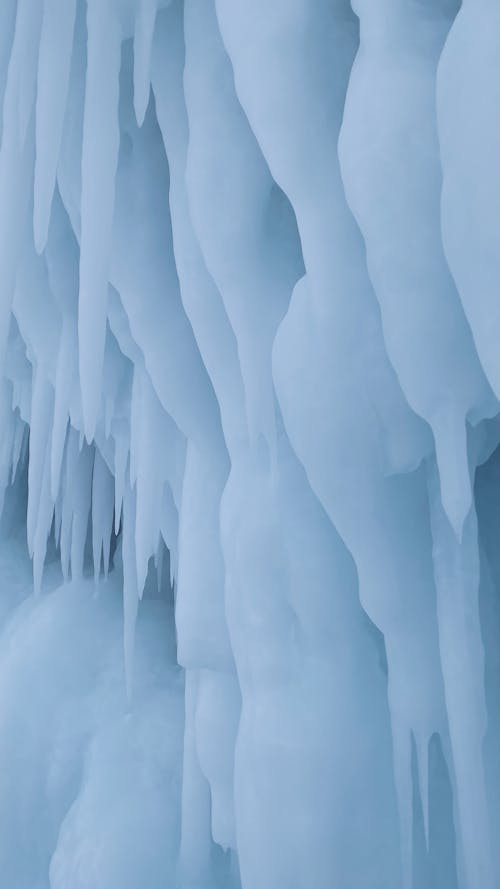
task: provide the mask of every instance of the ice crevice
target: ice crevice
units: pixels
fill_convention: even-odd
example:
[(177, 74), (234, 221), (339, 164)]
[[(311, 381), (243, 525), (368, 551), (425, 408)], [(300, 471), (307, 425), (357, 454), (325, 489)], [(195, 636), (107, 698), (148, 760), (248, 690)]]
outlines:
[(0, 16), (0, 872), (8, 889), (459, 889), (499, 889), (500, 688), (500, 418), (498, 190), (498, 12), (485, 0), (46, 0), (3, 0)]

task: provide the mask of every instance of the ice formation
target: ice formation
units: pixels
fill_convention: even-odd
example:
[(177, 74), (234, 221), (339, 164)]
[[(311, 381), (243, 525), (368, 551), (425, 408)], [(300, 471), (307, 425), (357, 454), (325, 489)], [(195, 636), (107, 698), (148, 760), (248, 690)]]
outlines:
[(500, 11), (488, 0), (192, 0), (1, 0), (0, 16), (0, 887), (20, 889), (500, 889), (500, 216), (498, 90)]

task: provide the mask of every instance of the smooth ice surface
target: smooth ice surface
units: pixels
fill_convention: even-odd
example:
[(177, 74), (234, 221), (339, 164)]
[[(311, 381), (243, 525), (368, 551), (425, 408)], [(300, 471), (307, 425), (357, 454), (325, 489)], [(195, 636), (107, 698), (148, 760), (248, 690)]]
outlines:
[(4, 889), (500, 889), (500, 222), (500, 12), (489, 0), (120, 0), (1, 0), (0, 10), (0, 887)]

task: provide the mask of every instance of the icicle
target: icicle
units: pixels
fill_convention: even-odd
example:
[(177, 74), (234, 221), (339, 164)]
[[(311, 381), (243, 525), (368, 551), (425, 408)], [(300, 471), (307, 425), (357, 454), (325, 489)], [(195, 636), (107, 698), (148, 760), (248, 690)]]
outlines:
[(69, 82), (73, 37), (76, 14), (76, 0), (43, 0), (43, 16), (38, 65), (38, 84), (36, 108), (36, 146), (34, 200), (34, 238), (36, 250), (40, 253), (46, 245), (52, 200), (55, 186), (57, 166), (62, 138), (64, 118)]
[(130, 482), (133, 487), (137, 479), (139, 450), (140, 446), (140, 435), (142, 420), (142, 404), (143, 390), (147, 382), (143, 386), (143, 381), (146, 377), (144, 369), (141, 365), (135, 365), (134, 370), (132, 388), (130, 412)]
[(127, 467), (129, 455), (128, 425), (124, 422), (114, 423), (114, 436), (115, 442), (114, 465), (115, 491), (115, 534), (119, 533), (121, 515)]
[(137, 617), (139, 600), (137, 582), (134, 535), (135, 517), (135, 496), (128, 483), (124, 490), (123, 509), (123, 543), (122, 550), (124, 585), (123, 591), (124, 611), (124, 649), (126, 684), (128, 700), (132, 702), (133, 686), (133, 669), (136, 621)]
[(420, 794), (423, 816), (426, 847), (429, 851), (429, 737), (423, 736), (414, 733), (417, 755)]
[(115, 181), (118, 160), (119, 134), (118, 118), (119, 76), (121, 57), (121, 36), (120, 25), (112, 4), (96, 0), (87, 0), (88, 51), (83, 134), (82, 167), (80, 285), (78, 331), (79, 337), (79, 360), (83, 415), (86, 439), (90, 442), (94, 435), (100, 403), (106, 328), (108, 280), (114, 207)]
[(45, 376), (45, 369), (38, 367), (34, 371), (31, 416), (30, 447), (28, 477), (27, 539), (30, 556), (33, 556), (36, 526), (42, 493), (45, 460), (52, 420), (54, 395), (52, 387)]
[(18, 134), (20, 147), (24, 145), (35, 99), (37, 83), (37, 67), (40, 39), (40, 32), (42, 21), (43, 4), (42, 0), (33, 5), (29, 0), (19, 0), (16, 24), (16, 35), (13, 49), (12, 60), (18, 52), (19, 75)]
[(467, 889), (492, 889), (495, 884), (492, 867), (488, 810), (483, 762), (483, 741), (487, 720), (484, 686), (484, 656), (479, 619), (478, 589), (479, 585), (479, 567), (477, 529), (475, 510), (470, 511), (465, 523), (462, 542), (457, 539), (441, 506), (436, 465), (430, 465), (429, 470), (429, 495), (432, 525), (434, 568), (437, 592), (437, 610), (441, 661), (455, 777), (460, 830), (463, 849)]
[(467, 454), (467, 429), (464, 416), (455, 416), (440, 422), (440, 418), (436, 418), (434, 425), (434, 431), (437, 461), (439, 473), (441, 496), (443, 507), (458, 540), (461, 540), (465, 521), (472, 504), (472, 493)]
[(78, 443), (78, 433), (70, 426), (66, 446), (64, 480), (63, 485), (61, 531), (60, 540), (61, 564), (64, 580), (68, 581), (69, 573), (73, 519), (73, 492), (79, 456)]
[(62, 495), (60, 491), (55, 503), (54, 508), (54, 537), (56, 545), (60, 547), (61, 534), (62, 514)]
[(109, 567), (110, 543), (112, 530), (114, 501), (113, 478), (99, 451), (97, 449), (95, 454), (92, 484), (92, 540), (94, 571), (95, 580), (99, 579), (101, 556), (103, 556), (104, 573), (107, 578)]
[(165, 548), (162, 536), (160, 533), (158, 541), (158, 545), (155, 554), (155, 566), (157, 574), (157, 590), (159, 594), (161, 593), (163, 576), (164, 556)]
[(85, 443), (79, 455), (73, 488), (73, 518), (71, 544), (71, 568), (72, 578), (80, 578), (83, 574), (85, 545), (87, 536), (88, 524), (91, 506), (92, 474), (94, 458), (94, 449)]
[(14, 482), (20, 462), (21, 454), (25, 437), (27, 437), (29, 428), (18, 415), (16, 424), (14, 438), (12, 448), (12, 456), (11, 483)]
[(178, 562), (178, 530), (179, 518), (178, 513), (170, 485), (166, 483), (163, 488), (160, 527), (161, 535), (169, 552), (169, 577), (170, 585), (173, 586)]
[(8, 65), (12, 47), (16, 22), (17, 0), (6, 0), (2, 3), (1, 10), (0, 39), (0, 143), (1, 145), (2, 125), (2, 110), (7, 78)]
[(51, 461), (51, 490), (54, 501), (59, 487), (63, 452), (69, 414), (69, 407), (74, 378), (74, 370), (76, 363), (77, 340), (74, 325), (71, 319), (65, 318), (62, 326), (56, 372), (56, 380), (54, 414), (54, 422), (52, 432)]
[(113, 334), (108, 327), (106, 342), (106, 348), (104, 360), (104, 377), (103, 384), (104, 406), (104, 433), (107, 440), (110, 437), (113, 418), (119, 407), (119, 401), (120, 389), (123, 383), (124, 374), (128, 371), (128, 362), (121, 351)]
[(55, 381), (55, 418), (52, 438), (51, 481), (53, 493), (57, 490), (61, 467), (62, 451), (68, 418), (77, 387), (78, 363), (77, 319), (78, 285), (78, 246), (71, 228), (70, 222), (61, 200), (60, 194), (57, 189), (54, 195), (48, 243), (45, 252), (47, 272), (51, 295), (60, 312), (62, 323), (56, 349), (56, 358), (54, 371)]
[(10, 388), (4, 379), (0, 386), (0, 427), (2, 430), (2, 436), (0, 446), (0, 516), (2, 511), (5, 493), (8, 484), (11, 467), (12, 452), (15, 430), (15, 419), (12, 409), (10, 393)]
[[(135, 539), (138, 590), (141, 598), (147, 575), (149, 558), (155, 551), (160, 525), (164, 476), (166, 471), (165, 456), (171, 448), (172, 443), (168, 439), (169, 430), (175, 434), (175, 426), (170, 430), (165, 427), (164, 419), (165, 415), (148, 378), (144, 373), (140, 390), (140, 413), (136, 420), (137, 426), (132, 425), (131, 448), (132, 455), (132, 443), (137, 437), (137, 465), (136, 469), (137, 485)], [(132, 424), (135, 417), (132, 412)]]
[(154, 29), (157, 10), (157, 0), (138, 0), (136, 7), (136, 18), (134, 36), (134, 106), (137, 122), (139, 126), (143, 124), (149, 100), (150, 88), (150, 80), (151, 58)]
[(50, 452), (47, 448), (40, 493), (39, 506), (33, 548), (33, 565), (34, 587), (35, 594), (39, 594), (41, 591), (44, 566), (47, 548), (47, 544), (50, 532), (54, 510), (50, 490)]
[(412, 889), (413, 832), (413, 796), (411, 764), (411, 733), (408, 727), (397, 718), (393, 716), (392, 720), (394, 771), (399, 813), (401, 840), (402, 884), (403, 889)]
[[(0, 370), (3, 370), (11, 316), (11, 310), (15, 289), (16, 275), (20, 254), (23, 247), (23, 230), (27, 220), (32, 177), (32, 170), (34, 147), (34, 137), (30, 134), (25, 141), (23, 151), (19, 152), (16, 123), (19, 98), (19, 80), (22, 63), (21, 11), (18, 10), (14, 43), (10, 64), (3, 111), (3, 133), (0, 154), (0, 205), (2, 209), (0, 216), (0, 277), (2, 284), (0, 307)], [(28, 3), (22, 7), (26, 10)]]

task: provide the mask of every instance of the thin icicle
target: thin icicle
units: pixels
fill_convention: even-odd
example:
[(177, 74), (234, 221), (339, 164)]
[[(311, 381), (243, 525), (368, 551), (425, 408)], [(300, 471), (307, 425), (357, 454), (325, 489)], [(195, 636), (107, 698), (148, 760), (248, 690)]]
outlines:
[(80, 451), (75, 476), (73, 490), (73, 518), (71, 542), (71, 571), (73, 579), (83, 576), (85, 546), (91, 507), (92, 473), (94, 458), (94, 448), (85, 443)]
[(115, 534), (118, 535), (122, 513), (122, 507), (129, 454), (128, 424), (122, 422), (115, 425), (114, 436), (115, 442), (114, 465), (115, 491)]
[(76, 349), (77, 345), (76, 332), (70, 319), (65, 319), (62, 326), (59, 350), (57, 361), (54, 418), (52, 433), (51, 460), (51, 489), (53, 500), (56, 496), (59, 488), (63, 452), (69, 415), (69, 405), (74, 379), (73, 369), (76, 362)]
[(33, 564), (34, 590), (37, 595), (41, 592), (44, 566), (47, 548), (47, 544), (50, 533), (54, 511), (53, 503), (51, 498), (50, 485), (50, 452), (47, 448), (40, 493), (38, 513), (33, 545)]
[(135, 524), (135, 496), (128, 483), (124, 490), (123, 509), (123, 544), (122, 549), (123, 571), (124, 633), (124, 650), (126, 685), (128, 701), (132, 702), (133, 687), (135, 632), (139, 600), (137, 583), (134, 532)]
[(113, 5), (99, 0), (88, 0), (87, 9), (88, 50), (83, 132), (82, 163), (80, 286), (78, 330), (79, 338), (79, 364), (85, 434), (88, 441), (93, 438), (99, 413), (106, 332), (108, 277), (111, 249), (115, 186), (119, 144), (118, 106), (121, 53), (121, 28)]
[(64, 579), (68, 581), (70, 564), (73, 515), (73, 492), (79, 456), (78, 441), (78, 435), (74, 429), (70, 427), (66, 444), (64, 477), (63, 486), (61, 528), (60, 541), (61, 565)]
[(142, 126), (148, 105), (150, 92), (151, 60), (153, 38), (157, 9), (157, 0), (139, 0), (136, 5), (136, 17), (134, 35), (134, 108), (138, 125)]
[(92, 539), (94, 574), (96, 582), (99, 578), (101, 559), (102, 555), (105, 577), (108, 573), (109, 567), (110, 541), (112, 532), (114, 501), (113, 478), (99, 451), (97, 449), (95, 454), (92, 483)]
[(28, 478), (28, 497), (27, 528), (28, 548), (31, 556), (33, 557), (35, 534), (42, 493), (45, 462), (52, 420), (54, 391), (47, 378), (43, 367), (35, 368), (33, 386), (31, 419), (30, 448)]
[(56, 175), (62, 136), (69, 81), (74, 29), (76, 14), (76, 0), (44, 0), (38, 64), (36, 115), (36, 147), (34, 201), (34, 239), (36, 251), (41, 252), (46, 245), (52, 201), (56, 180)]
[(42, 22), (43, 2), (33, 4), (28, 0), (19, 0), (16, 24), (16, 33), (12, 56), (13, 61), (18, 52), (19, 89), (18, 108), (18, 133), (19, 145), (23, 146), (26, 140), (28, 128), (34, 105), (37, 86), (37, 65), (40, 41), (40, 33)]
[(423, 815), (425, 838), (427, 850), (429, 850), (429, 738), (425, 736), (421, 737), (417, 734), (415, 738), (417, 757), (420, 795)]
[(23, 446), (23, 442), (28, 433), (28, 426), (18, 415), (16, 423), (12, 448), (11, 479), (11, 484), (15, 480), (20, 462), (21, 454)]
[(471, 509), (465, 523), (462, 542), (457, 539), (440, 502), (437, 467), (433, 464), (429, 469), (429, 495), (432, 525), (434, 568), (437, 592), (437, 610), (441, 661), (455, 777), (460, 834), (463, 850), (467, 889), (492, 889), (495, 884), (493, 870), (483, 756), (483, 743), (487, 722), (487, 715), (484, 688), (484, 654), (479, 618), (479, 561), (476, 513)]

